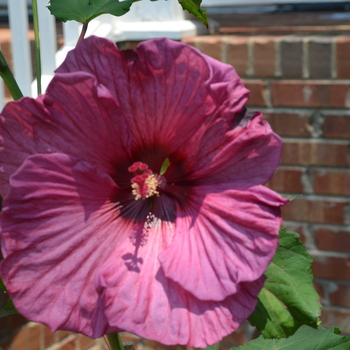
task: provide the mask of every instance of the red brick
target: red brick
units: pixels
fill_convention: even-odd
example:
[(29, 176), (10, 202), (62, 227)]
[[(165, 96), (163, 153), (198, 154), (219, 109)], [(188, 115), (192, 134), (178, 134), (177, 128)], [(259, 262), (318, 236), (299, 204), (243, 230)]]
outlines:
[(268, 121), (272, 128), (277, 134), (281, 136), (294, 137), (309, 137), (310, 133), (309, 116), (304, 114), (300, 115), (301, 114), (287, 113), (265, 113), (264, 118)]
[(27, 350), (26, 343), (27, 345), (27, 336), (26, 327), (23, 327), (15, 333), (16, 334), (12, 337), (11, 346), (11, 350)]
[(181, 40), (181, 41), (187, 44), (188, 45), (195, 47), (196, 46), (195, 42), (196, 42), (197, 37), (188, 37)]
[(268, 77), (274, 77), (275, 73), (275, 58), (276, 54), (275, 45), (275, 37), (268, 36), (266, 37), (256, 37), (254, 41), (254, 51), (253, 49), (254, 55), (254, 76), (267, 78)]
[(233, 38), (228, 38), (226, 42), (227, 48), (226, 47), (227, 53), (227, 63), (233, 66), (237, 72), (239, 76), (243, 77), (247, 75), (248, 68), (249, 62), (248, 49), (248, 45), (249, 37), (235, 37)]
[(321, 283), (317, 282), (314, 281), (314, 286), (320, 298), (319, 300), (322, 304), (323, 303), (323, 299), (325, 294), (324, 287), (325, 286)]
[(135, 342), (135, 343), (141, 339), (141, 338), (131, 333), (125, 332), (121, 332), (120, 335), (122, 342)]
[(350, 196), (350, 170), (343, 170), (345, 171), (337, 170), (316, 170), (313, 175), (314, 188), (314, 192), (318, 194), (336, 195), (343, 196)]
[[(12, 52), (11, 39), (8, 39), (10, 40), (1, 43), (1, 50), (8, 65), (13, 72), (13, 65)], [(5, 97), (10, 98), (11, 96), (11, 94), (6, 86), (4, 84), (5, 90)]]
[(45, 326), (43, 326), (43, 330), (44, 346), (46, 348), (53, 344), (55, 342), (55, 338), (54, 333), (53, 333)]
[(345, 257), (323, 256), (314, 256), (313, 268), (314, 276), (317, 278), (333, 279), (342, 280), (350, 280), (350, 259)]
[(301, 37), (287, 37), (283, 38), (280, 44), (281, 63), (282, 73), (282, 78), (289, 79), (301, 79), (303, 74), (303, 41)]
[(284, 140), (281, 163), (287, 165), (331, 166), (345, 167), (349, 167), (350, 163), (350, 150), (349, 143), (338, 141), (340, 142), (329, 143), (318, 141), (317, 142), (311, 141), (294, 141)]
[(337, 78), (342, 79), (349, 79), (350, 77), (350, 37), (348, 36), (341, 36), (343, 37), (338, 37), (336, 40), (336, 54), (337, 74)]
[(274, 190), (278, 192), (297, 193), (301, 193), (305, 190), (302, 182), (303, 170), (299, 168), (280, 168), (276, 170), (273, 176), (270, 180), (266, 185)]
[[(9, 331), (7, 329), (6, 318), (2, 317), (1, 319), (0, 317), (0, 339), (4, 336), (8, 335)], [(1, 343), (0, 346), (1, 348)], [(2, 305), (4, 305), (3, 303)]]
[(282, 216), (284, 220), (293, 221), (297, 221), (315, 223), (340, 224), (345, 224), (346, 220), (345, 209), (348, 203), (345, 201), (335, 201), (329, 200), (297, 198), (287, 205), (282, 208)]
[(71, 334), (71, 332), (63, 330), (58, 330), (60, 331), (55, 332), (56, 338), (57, 340), (61, 340)]
[(76, 350), (76, 339), (74, 339), (76, 338), (72, 339), (68, 341), (64, 342), (57, 348), (54, 349), (57, 350)]
[(323, 308), (321, 318), (322, 322), (322, 326), (328, 329), (333, 328), (331, 327), (345, 328), (342, 332), (343, 335), (350, 335), (350, 326), (349, 328), (350, 320), (350, 310), (346, 309), (340, 309), (342, 310), (329, 308), (327, 307), (328, 308)]
[(332, 53), (332, 37), (317, 37), (310, 39), (308, 47), (309, 51), (308, 53), (309, 75), (311, 79), (328, 79), (332, 77), (331, 71)]
[(245, 326), (248, 326), (247, 322), (245, 322), (234, 332), (227, 336), (222, 339), (220, 343), (219, 350), (223, 350), (230, 349), (234, 347), (237, 347), (244, 344), (250, 340), (251, 340), (253, 334), (253, 330), (250, 331), (252, 332), (247, 332), (247, 330)]
[(91, 347), (95, 344), (95, 340), (88, 337), (84, 335), (80, 334), (79, 333), (78, 339), (79, 345), (79, 349), (82, 350), (86, 350), (90, 347)]
[(323, 131), (323, 137), (327, 138), (331, 138), (350, 139), (350, 116), (346, 116), (344, 115), (342, 116), (326, 116), (323, 125), (322, 129)]
[(290, 232), (294, 232), (299, 234), (299, 238), (304, 244), (306, 241), (306, 234), (304, 226), (302, 224), (298, 223), (288, 222), (290, 223), (283, 223), (283, 224)]
[(4, 350), (11, 350), (12, 339), (5, 339), (4, 341), (4, 339), (0, 341), (0, 347)]
[(183, 345), (164, 345), (156, 341), (148, 339), (143, 339), (143, 342), (146, 347), (146, 348), (150, 348), (154, 350), (165, 350), (163, 349), (170, 350), (187, 350), (187, 347)]
[(218, 60), (221, 61), (222, 59), (221, 50), (222, 52), (222, 36), (203, 36), (201, 37), (197, 37), (196, 40), (196, 46), (201, 52)]
[(250, 96), (247, 105), (248, 106), (266, 107), (268, 104), (266, 93), (267, 89), (267, 83), (259, 80), (253, 81), (255, 80), (251, 80), (247, 81), (244, 81), (245, 86), (249, 91), (250, 89)]
[(340, 252), (350, 253), (350, 231), (342, 230), (338, 230), (323, 228), (318, 228), (320, 229), (315, 229), (314, 234), (315, 239), (317, 248), (321, 250), (335, 251)]
[(309, 81), (305, 82), (295, 81), (275, 81), (271, 83), (272, 103), (274, 106), (283, 107), (300, 107), (333, 108), (346, 108), (350, 107), (349, 95), (350, 93), (350, 85), (346, 83), (322, 82), (315, 82)]
[(14, 330), (18, 328), (23, 326), (24, 324), (28, 322), (28, 320), (21, 315), (12, 315), (8, 317), (7, 316), (8, 327), (10, 330)]
[(347, 285), (339, 283), (336, 291), (330, 294), (329, 298), (330, 298), (331, 305), (336, 306), (342, 307), (346, 307), (350, 308), (350, 285)]
[(31, 350), (40, 350), (41, 348), (41, 325), (39, 324), (30, 324), (30, 326), (27, 326), (28, 336), (28, 343), (27, 341), (28, 349)]

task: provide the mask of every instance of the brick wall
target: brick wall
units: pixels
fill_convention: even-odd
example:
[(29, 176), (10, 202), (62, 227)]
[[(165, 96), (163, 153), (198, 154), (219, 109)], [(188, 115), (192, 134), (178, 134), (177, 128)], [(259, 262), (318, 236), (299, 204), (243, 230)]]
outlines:
[[(234, 66), (251, 92), (248, 106), (252, 110), (262, 110), (273, 129), (285, 140), (281, 166), (268, 185), (279, 192), (302, 195), (282, 210), (286, 227), (300, 233), (314, 259), (315, 284), (321, 296), (324, 307), (322, 318), (325, 327), (346, 327), (350, 322), (350, 112), (350, 36), (207, 36), (191, 38), (184, 40), (210, 56)], [(53, 334), (42, 325), (27, 322), (19, 316), (12, 316), (0, 321), (0, 345), (6, 350), (81, 350), (105, 348), (103, 340), (95, 342), (83, 336), (60, 331)], [(241, 344), (252, 337), (253, 329), (245, 323), (236, 333), (224, 339), (222, 349)], [(144, 341), (126, 334), (124, 340), (136, 340), (138, 349), (144, 349), (146, 344), (158, 349), (163, 347), (157, 343)], [(124, 43), (125, 48), (134, 47), (133, 43)], [(350, 334), (349, 326), (345, 333)], [(171, 350), (176, 347), (166, 347)]]
[[(206, 54), (234, 66), (251, 92), (248, 105), (250, 110), (262, 110), (274, 130), (283, 138), (284, 144), (281, 165), (268, 185), (277, 191), (290, 194), (302, 194), (283, 210), (284, 224), (300, 234), (315, 261), (313, 267), (316, 286), (321, 296), (324, 307), (322, 318), (324, 326), (347, 327), (350, 323), (350, 109), (350, 36), (302, 36), (288, 35), (283, 36), (207, 36), (185, 39), (187, 43), (196, 47)], [(344, 332), (350, 334), (349, 326)]]

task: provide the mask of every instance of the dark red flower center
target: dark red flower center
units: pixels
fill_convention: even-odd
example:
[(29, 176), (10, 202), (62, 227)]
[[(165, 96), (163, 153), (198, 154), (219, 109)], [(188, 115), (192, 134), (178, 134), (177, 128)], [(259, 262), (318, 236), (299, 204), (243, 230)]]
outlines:
[(163, 184), (164, 180), (162, 176), (157, 174), (154, 174), (152, 170), (148, 166), (147, 164), (140, 162), (134, 162), (128, 169), (129, 172), (133, 173), (134, 177), (131, 180), (132, 193), (135, 197), (135, 200), (141, 199), (145, 199), (154, 196), (158, 196), (160, 195), (159, 191)]

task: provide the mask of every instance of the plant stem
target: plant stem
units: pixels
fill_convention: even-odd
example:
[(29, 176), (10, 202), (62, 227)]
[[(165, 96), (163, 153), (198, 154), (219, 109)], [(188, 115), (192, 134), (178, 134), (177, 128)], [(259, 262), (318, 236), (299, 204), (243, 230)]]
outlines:
[(124, 350), (124, 347), (120, 337), (119, 333), (114, 333), (110, 334), (107, 334), (106, 336), (108, 340), (110, 347), (111, 350)]
[(33, 21), (34, 26), (35, 44), (35, 53), (36, 61), (37, 81), (37, 92), (39, 96), (42, 93), (41, 84), (41, 66), (40, 45), (40, 36), (39, 32), (38, 13), (37, 0), (32, 0)]
[(77, 45), (83, 40), (87, 30), (88, 24), (88, 22), (84, 22), (82, 28), (81, 32), (76, 45)]
[(23, 95), (11, 71), (0, 49), (0, 75), (2, 79), (3, 79), (5, 84), (9, 90), (14, 100), (17, 100), (24, 96)]

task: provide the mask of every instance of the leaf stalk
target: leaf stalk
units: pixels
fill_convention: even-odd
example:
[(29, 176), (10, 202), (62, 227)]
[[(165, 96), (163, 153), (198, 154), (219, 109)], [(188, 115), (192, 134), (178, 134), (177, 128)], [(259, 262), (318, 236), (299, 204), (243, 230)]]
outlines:
[(37, 77), (37, 92), (39, 96), (42, 92), (41, 79), (41, 66), (40, 45), (40, 35), (39, 30), (38, 13), (37, 0), (32, 0), (33, 21), (34, 26), (35, 44), (36, 69)]

